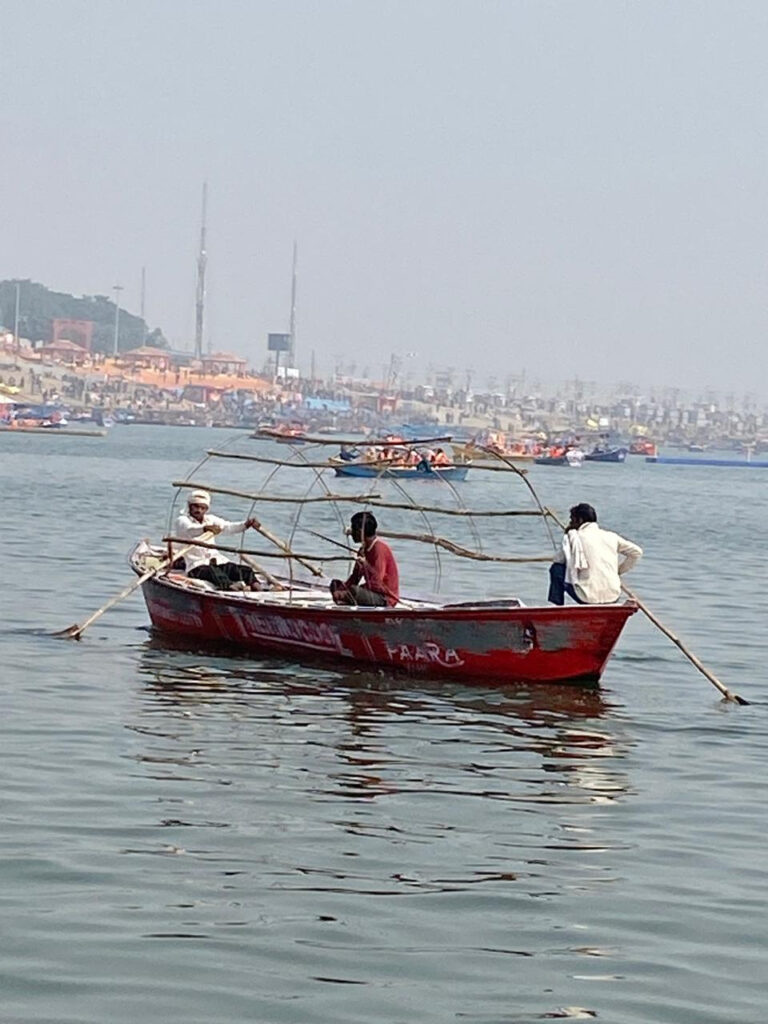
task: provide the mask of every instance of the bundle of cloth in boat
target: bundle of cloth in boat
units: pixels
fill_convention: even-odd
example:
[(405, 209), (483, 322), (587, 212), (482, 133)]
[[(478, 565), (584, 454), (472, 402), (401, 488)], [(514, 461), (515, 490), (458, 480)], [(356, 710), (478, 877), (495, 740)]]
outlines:
[[(186, 550), (183, 556), (174, 560), (172, 568), (185, 570), (189, 577), (206, 580), (219, 590), (260, 590), (260, 585), (252, 568), (229, 559), (226, 554), (204, 547), (193, 546)], [(241, 533), (250, 528), (256, 529), (261, 524), (254, 517), (238, 522), (229, 521), (210, 513), (211, 497), (207, 491), (195, 490), (189, 494), (186, 513), (181, 513), (176, 520), (174, 535), (182, 541), (193, 541), (204, 533), (231, 535)]]

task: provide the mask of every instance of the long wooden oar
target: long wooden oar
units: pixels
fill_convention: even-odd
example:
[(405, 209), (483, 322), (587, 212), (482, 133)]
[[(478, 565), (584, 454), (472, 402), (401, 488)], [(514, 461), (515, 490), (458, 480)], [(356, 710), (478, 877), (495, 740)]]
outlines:
[[(726, 700), (745, 706), (751, 703), (725, 686), (714, 674), (707, 669), (696, 655), (686, 647), (678, 637), (654, 615), (644, 602), (631, 590), (621, 582), (621, 589), (638, 607), (649, 620), (669, 639), (678, 647), (683, 654), (721, 693)], [(549, 515), (564, 530), (564, 525), (552, 510), (548, 509)]]
[(684, 655), (721, 693), (726, 700), (742, 705), (748, 705), (752, 703), (730, 690), (712, 673), (707, 669), (696, 655), (688, 649), (676, 635), (658, 619), (637, 595), (622, 583), (621, 589), (640, 609), (652, 623), (678, 647)]
[(166, 557), (155, 567), (141, 575), (132, 583), (108, 601), (81, 623), (72, 625), (66, 629), (52, 633), (53, 637), (75, 639), (79, 640), (83, 632), (109, 609), (127, 597), (147, 581), (169, 566), (172, 560), (181, 557), (195, 546), (200, 541), (206, 543), (213, 539), (214, 533), (205, 531), (195, 542), (184, 547), (170, 558)]
[(306, 568), (316, 577), (323, 577), (324, 573), (322, 569), (299, 556), (295, 555), (288, 544), (272, 533), (260, 523), (254, 527), (257, 531), (283, 551), (286, 554), (294, 558), (298, 563)]
[(282, 591), (288, 588), (277, 578), (270, 573), (266, 569), (245, 553), (241, 553), (242, 560), (256, 572), (262, 575), (267, 581), (273, 589)]

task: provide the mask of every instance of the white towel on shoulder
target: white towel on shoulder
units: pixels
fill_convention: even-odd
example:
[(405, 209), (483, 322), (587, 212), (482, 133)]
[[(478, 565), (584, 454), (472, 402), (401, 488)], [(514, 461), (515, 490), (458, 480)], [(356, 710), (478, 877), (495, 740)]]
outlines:
[(565, 533), (563, 540), (563, 546), (566, 558), (566, 581), (573, 583), (577, 581), (582, 573), (586, 573), (589, 569), (589, 564), (581, 537), (578, 530), (574, 529)]

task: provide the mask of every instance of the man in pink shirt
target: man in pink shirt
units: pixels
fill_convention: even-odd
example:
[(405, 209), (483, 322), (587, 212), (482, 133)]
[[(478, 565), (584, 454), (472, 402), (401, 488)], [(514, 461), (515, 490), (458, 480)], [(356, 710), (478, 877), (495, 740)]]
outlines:
[[(369, 512), (359, 512), (352, 516), (350, 525), (352, 538), (360, 547), (352, 573), (346, 581), (332, 580), (329, 588), (335, 604), (354, 605), (373, 607), (395, 606), (399, 599), (399, 576), (396, 561), (389, 545), (379, 538), (376, 533), (378, 525), (375, 516)], [(364, 578), (365, 586), (360, 584)]]

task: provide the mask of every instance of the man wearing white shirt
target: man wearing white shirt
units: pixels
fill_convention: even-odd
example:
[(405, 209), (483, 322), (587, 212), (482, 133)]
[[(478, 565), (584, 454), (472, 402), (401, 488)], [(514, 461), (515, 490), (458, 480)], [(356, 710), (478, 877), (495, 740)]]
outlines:
[[(194, 546), (185, 551), (183, 557), (174, 562), (174, 568), (184, 568), (188, 576), (206, 580), (221, 590), (236, 589), (259, 589), (254, 572), (250, 567), (234, 562), (225, 554), (209, 548)], [(250, 528), (258, 528), (260, 524), (254, 517), (240, 522), (231, 522), (210, 513), (211, 498), (207, 491), (197, 489), (189, 495), (186, 513), (181, 513), (176, 520), (174, 535), (181, 540), (193, 541), (204, 533), (228, 535), (239, 534)]]
[(578, 603), (585, 604), (615, 603), (621, 595), (621, 576), (635, 565), (643, 553), (639, 546), (615, 533), (598, 527), (595, 509), (590, 504), (582, 503), (571, 507), (570, 520), (563, 538), (562, 549), (556, 556), (550, 570), (549, 603), (563, 606), (566, 593)]

